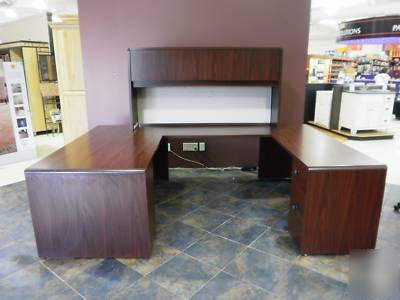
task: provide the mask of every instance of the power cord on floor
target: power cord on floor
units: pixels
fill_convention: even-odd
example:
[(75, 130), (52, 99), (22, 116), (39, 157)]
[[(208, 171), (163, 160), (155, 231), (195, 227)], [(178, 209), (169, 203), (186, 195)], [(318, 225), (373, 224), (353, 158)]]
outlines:
[(243, 168), (237, 167), (231, 166), (233, 167), (216, 168), (208, 167), (203, 163), (193, 160), (186, 158), (174, 152), (170, 147), (169, 152), (178, 158), (182, 160), (196, 164), (201, 166), (204, 168), (211, 170), (223, 170), (221, 171), (229, 170), (233, 170), (250, 171), (254, 171), (257, 169), (255, 168)]
[(205, 168), (209, 168), (206, 165), (200, 162), (189, 159), (182, 156), (181, 156), (175, 152), (171, 149), (168, 151), (178, 158), (188, 162), (194, 163), (201, 166)]

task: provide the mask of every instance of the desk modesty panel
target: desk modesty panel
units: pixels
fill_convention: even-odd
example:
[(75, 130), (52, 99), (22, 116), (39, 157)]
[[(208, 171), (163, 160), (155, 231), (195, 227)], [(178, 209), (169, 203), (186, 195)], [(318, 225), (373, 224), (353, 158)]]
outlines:
[(194, 125), (190, 126), (142, 126), (133, 132), (123, 126), (99, 126), (42, 160), (25, 171), (30, 204), (39, 257), (150, 257), (152, 252), (154, 213), (155, 209), (152, 196), (154, 178), (168, 179), (168, 138), (181, 137), (221, 136), (226, 138), (241, 136), (257, 136), (260, 142), (259, 165), (259, 178), (268, 179), (292, 176), (291, 195), (288, 220), (290, 232), (302, 254), (346, 254), (352, 249), (373, 249), (375, 245), (383, 196), (386, 171), (385, 166), (306, 125), (295, 127), (271, 127), (267, 125), (225, 125)]

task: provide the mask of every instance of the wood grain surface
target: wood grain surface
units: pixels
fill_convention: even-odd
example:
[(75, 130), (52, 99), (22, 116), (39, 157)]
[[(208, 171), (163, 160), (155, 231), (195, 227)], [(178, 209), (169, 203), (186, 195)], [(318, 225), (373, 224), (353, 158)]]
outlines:
[[(334, 140), (315, 129), (306, 125), (298, 127), (271, 127), (267, 125), (219, 125), (205, 124), (193, 126), (160, 125), (140, 127), (133, 132), (123, 126), (102, 126), (94, 129), (49, 156), (25, 171), (33, 222), (40, 257), (149, 257), (151, 253), (154, 219), (153, 178), (168, 179), (168, 140), (194, 138), (220, 138), (224, 141), (238, 143), (243, 137), (258, 138), (260, 145), (259, 156), (260, 178), (270, 178), (292, 177), (292, 185), (288, 219), (290, 233), (303, 254), (346, 254), (352, 249), (372, 249), (375, 245), (382, 203), (386, 171), (386, 166)], [(248, 155), (246, 151), (236, 155)]]
[(135, 87), (141, 87), (159, 85), (178, 85), (186, 82), (192, 85), (209, 85), (216, 84), (233, 85), (237, 84), (244, 85), (248, 84), (253, 85), (276, 85), (280, 81), (281, 73), (281, 64), (282, 50), (277, 48), (143, 48), (139, 49), (131, 49), (131, 78)]

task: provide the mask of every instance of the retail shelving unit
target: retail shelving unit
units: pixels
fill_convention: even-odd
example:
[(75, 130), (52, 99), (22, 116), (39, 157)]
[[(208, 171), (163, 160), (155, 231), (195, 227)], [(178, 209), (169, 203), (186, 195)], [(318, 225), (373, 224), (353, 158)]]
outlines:
[(340, 72), (345, 72), (345, 68), (354, 67), (354, 63), (352, 59), (342, 57), (338, 57), (319, 55), (309, 55), (307, 68), (308, 74), (308, 83), (331, 83), (336, 81)]
[(329, 82), (333, 82), (337, 80), (340, 72), (345, 72), (345, 68), (352, 67), (353, 67), (353, 60), (348, 58), (336, 57), (332, 57), (331, 59), (329, 75), (328, 80)]
[(38, 53), (50, 53), (49, 47), (47, 42), (23, 41), (16, 41), (7, 43), (0, 44), (0, 57), (6, 61), (21, 61), (24, 63), (24, 67), (29, 103), (32, 119), (33, 132), (37, 133), (46, 131), (46, 126), (44, 108), (40, 87), (40, 79), (38, 57)]
[(369, 76), (373, 77), (378, 74), (384, 69), (388, 69), (389, 65), (389, 60), (381, 57), (377, 57), (373, 56), (372, 57), (366, 56), (362, 56), (357, 59), (357, 72), (361, 74), (363, 76)]

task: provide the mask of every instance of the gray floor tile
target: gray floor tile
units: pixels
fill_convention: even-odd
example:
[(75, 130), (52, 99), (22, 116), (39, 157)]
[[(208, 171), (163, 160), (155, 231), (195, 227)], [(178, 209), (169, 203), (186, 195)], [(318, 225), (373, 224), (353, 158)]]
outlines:
[(295, 264), (302, 266), (326, 276), (330, 277), (334, 279), (345, 283), (349, 283), (350, 264), (350, 260), (349, 255), (339, 255), (337, 256), (298, 256), (294, 261)]
[(120, 293), (113, 297), (112, 300), (140, 299), (141, 300), (164, 300), (179, 299), (180, 297), (171, 293), (166, 289), (162, 287), (149, 278), (143, 277), (131, 286), (125, 289)]
[(281, 194), (274, 193), (273, 188), (274, 188), (274, 184), (270, 182), (267, 182), (261, 181), (259, 182), (255, 182), (247, 184), (245, 184), (240, 188), (236, 191), (233, 192), (232, 195), (240, 199), (244, 199), (253, 201), (255, 200), (259, 200), (267, 198), (269, 196), (281, 196)]
[(207, 207), (220, 211), (224, 213), (232, 215), (236, 215), (248, 205), (250, 203), (245, 200), (240, 199), (232, 196), (228, 194), (224, 194), (217, 198), (207, 204)]
[(252, 247), (257, 249), (291, 261), (295, 259), (300, 254), (292, 238), (289, 233), (290, 232), (285, 231), (273, 230), (273, 229), (267, 231), (254, 242), (251, 246)]
[(288, 271), (291, 266), (289, 262), (268, 254), (248, 248), (245, 252), (228, 265), (228, 267), (224, 270), (231, 275), (256, 285), (267, 290), (271, 290), (276, 284), (282, 276), (282, 275)]
[(391, 184), (390, 187), (389, 191), (386, 193), (385, 194), (386, 198), (385, 199), (385, 204), (390, 206), (394, 205), (399, 202), (400, 202), (400, 185), (395, 185)]
[(385, 240), (378, 238), (376, 244), (376, 249), (397, 249), (399, 252), (400, 254), (400, 245), (392, 242), (390, 241)]
[(322, 300), (320, 299), (328, 300), (332, 299), (333, 300), (342, 299), (347, 285), (343, 283), (310, 270), (296, 265), (294, 265), (289, 271), (285, 273), (277, 285), (273, 288), (273, 293), (284, 299), (297, 299)]
[(30, 213), (28, 207), (22, 211), (14, 215), (15, 217), (11, 214), (7, 214), (0, 216), (1, 221), (0, 226), (0, 245), (6, 245), (10, 243), (17, 242), (29, 242), (34, 241), (34, 235), (32, 222)]
[(254, 203), (263, 205), (267, 207), (268, 208), (276, 210), (282, 212), (288, 211), (290, 198), (289, 196), (273, 195), (273, 194), (261, 199), (254, 200)]
[(273, 191), (282, 195), (290, 195), (291, 189), (291, 181), (287, 180), (283, 180), (279, 182), (276, 183), (278, 184), (274, 184)]
[(66, 281), (81, 294), (88, 299), (107, 299), (119, 293), (122, 289), (126, 288), (142, 277), (140, 274), (127, 266), (114, 259), (105, 259), (86, 269), (82, 272), (71, 278), (67, 278)]
[(266, 226), (240, 218), (234, 217), (226, 222), (215, 230), (214, 233), (230, 239), (241, 243), (247, 245), (251, 244), (254, 240), (262, 234), (267, 228)]
[(149, 274), (149, 277), (154, 280), (163, 287), (167, 289), (172, 293), (186, 298), (189, 297), (199, 289), (218, 272), (218, 269), (205, 264), (203, 264), (192, 258), (184, 254), (180, 254), (164, 264), (159, 268)]
[(158, 210), (157, 214), (160, 215), (166, 215), (166, 217), (173, 219), (177, 219), (191, 212), (201, 206), (196, 203), (188, 200), (183, 196), (179, 196), (173, 199), (162, 203), (156, 206), (156, 211)]
[(176, 222), (166, 227), (156, 235), (156, 240), (157, 240), (169, 246), (177, 249), (182, 251), (192, 244), (197, 241), (207, 233), (202, 230), (180, 222)]
[(400, 222), (397, 222), (392, 220), (388, 220), (382, 219), (379, 226), (378, 237), (380, 239), (382, 239), (395, 244), (400, 245), (400, 233), (399, 235), (400, 229)]
[[(387, 204), (382, 207), (381, 216), (381, 224), (384, 224), (386, 220), (387, 221), (390, 221), (399, 222), (400, 218), (400, 213), (394, 211), (394, 205), (396, 204), (390, 203), (388, 204)], [(398, 201), (399, 203), (400, 201), (400, 197)]]
[(276, 298), (264, 290), (261, 289), (237, 279), (228, 274), (221, 272), (214, 278), (210, 281), (198, 292), (194, 295), (193, 300), (211, 300), (215, 299), (224, 300), (261, 300), (276, 299)]
[(241, 183), (257, 179), (257, 172), (243, 172), (239, 169), (194, 169), (192, 176), (197, 177), (195, 178), (200, 178), (202, 182), (207, 182), (213, 180), (220, 182), (230, 182)]
[[(248, 249), (229, 263), (226, 270), (230, 275), (222, 273), (214, 278), (219, 269), (198, 261), (205, 261), (222, 267), (230, 257), (236, 255), (229, 241), (222, 242), (218, 239), (195, 243), (208, 233), (200, 229), (176, 221), (204, 205), (217, 211), (234, 216), (239, 215), (244, 218), (234, 218), (219, 226), (214, 233), (245, 244), (251, 243), (260, 230), (270, 226), (274, 229), (287, 230), (287, 212), (285, 208), (290, 190), (290, 182), (258, 181), (256, 172), (243, 172), (236, 170), (177, 169), (170, 171), (170, 181), (156, 182), (156, 201), (162, 202), (157, 205), (156, 213), (157, 233), (153, 257), (149, 260), (118, 260), (86, 259), (48, 260), (41, 261), (63, 280), (58, 279), (37, 261), (34, 238), (25, 181), (0, 188), (0, 299), (79, 299), (78, 295), (62, 281), (70, 282), (91, 299), (100, 299), (117, 295), (135, 299), (174, 299), (179, 298), (173, 291), (178, 291), (183, 298), (187, 298), (206, 284), (196, 295), (200, 299), (228, 298), (233, 299), (258, 299), (260, 288), (271, 289), (282, 299), (334, 299), (348, 280), (348, 267), (345, 256), (309, 257), (299, 256), (291, 263), (276, 256), (293, 259), (289, 241), (284, 235), (264, 235), (251, 246), (261, 250)], [(377, 245), (377, 249), (400, 248), (398, 215), (393, 212), (393, 205), (400, 201), (400, 185), (387, 185)], [(193, 212), (192, 220), (187, 216), (186, 222), (209, 230), (220, 221), (217, 214), (215, 218), (196, 217)], [(191, 245), (190, 252), (196, 259), (179, 253)], [(154, 278), (142, 278), (141, 274), (156, 274)], [(292, 264), (296, 267), (287, 271)], [(273, 297), (269, 293), (266, 299)]]
[(180, 253), (180, 251), (172, 247), (166, 245), (160, 241), (156, 241), (153, 246), (153, 251), (149, 259), (118, 259), (119, 261), (133, 269), (143, 275), (145, 275), (151, 272), (162, 264), (166, 261), (170, 259), (174, 256)]
[(208, 180), (200, 186), (204, 189), (217, 192), (224, 192), (224, 193), (228, 192), (232, 192), (241, 186), (240, 185), (234, 178), (223, 181), (217, 179), (215, 180)]
[(64, 280), (70, 280), (74, 278), (80, 274), (85, 272), (89, 269), (102, 261), (104, 259), (77, 259), (72, 258), (68, 259), (50, 259), (42, 260), (42, 262), (46, 267), (50, 269), (60, 277)]
[(224, 268), (227, 264), (241, 253), (245, 249), (244, 245), (234, 242), (228, 240), (211, 234), (209, 234), (188, 248), (185, 252), (191, 256), (203, 262), (220, 268)]
[(204, 186), (199, 186), (201, 187), (197, 187), (189, 192), (184, 194), (183, 197), (185, 197), (185, 201), (189, 201), (199, 205), (206, 205), (210, 202), (212, 202), (219, 198), (224, 193), (220, 192), (213, 191), (203, 187)]
[(154, 184), (154, 198), (156, 203), (159, 203), (174, 199), (175, 198), (180, 195), (191, 190), (196, 187), (196, 186), (190, 183), (191, 182), (168, 180), (156, 180)]
[(274, 220), (273, 219), (270, 226), (274, 229), (284, 231), (288, 231), (288, 211), (284, 211), (286, 212), (281, 212), (278, 217)]
[(14, 243), (0, 249), (0, 279), (14, 272), (26, 267), (34, 262), (38, 261), (38, 257), (35, 254), (35, 250), (29, 245), (22, 243)]
[(163, 211), (159, 209), (156, 206), (155, 213), (155, 223), (156, 231), (159, 231), (176, 221), (176, 218), (171, 216)]
[(33, 264), (10, 275), (0, 280), (0, 297), (2, 300), (11, 299), (15, 300), (28, 299), (81, 299), (75, 292), (52, 274), (38, 262)]
[(21, 210), (29, 210), (29, 204), (27, 195), (26, 191), (16, 191), (12, 192), (4, 193), (3, 196), (0, 196), (1, 201), (0, 202), (0, 216), (3, 217), (8, 218), (7, 214), (13, 214), (14, 212), (21, 213)]
[(252, 204), (244, 207), (238, 214), (238, 216), (244, 219), (258, 223), (263, 225), (272, 226), (276, 226), (276, 225), (282, 218), (282, 212), (276, 211), (278, 210), (271, 209), (263, 205), (257, 204)]
[(26, 192), (26, 183), (25, 181), (21, 181), (19, 182), (7, 185), (0, 187), (0, 199), (4, 199), (10, 193), (25, 192)]
[(226, 221), (231, 218), (229, 215), (226, 215), (214, 210), (209, 209), (204, 207), (200, 207), (200, 208), (192, 212), (181, 219), (181, 222), (199, 228), (209, 231), (213, 230)]

